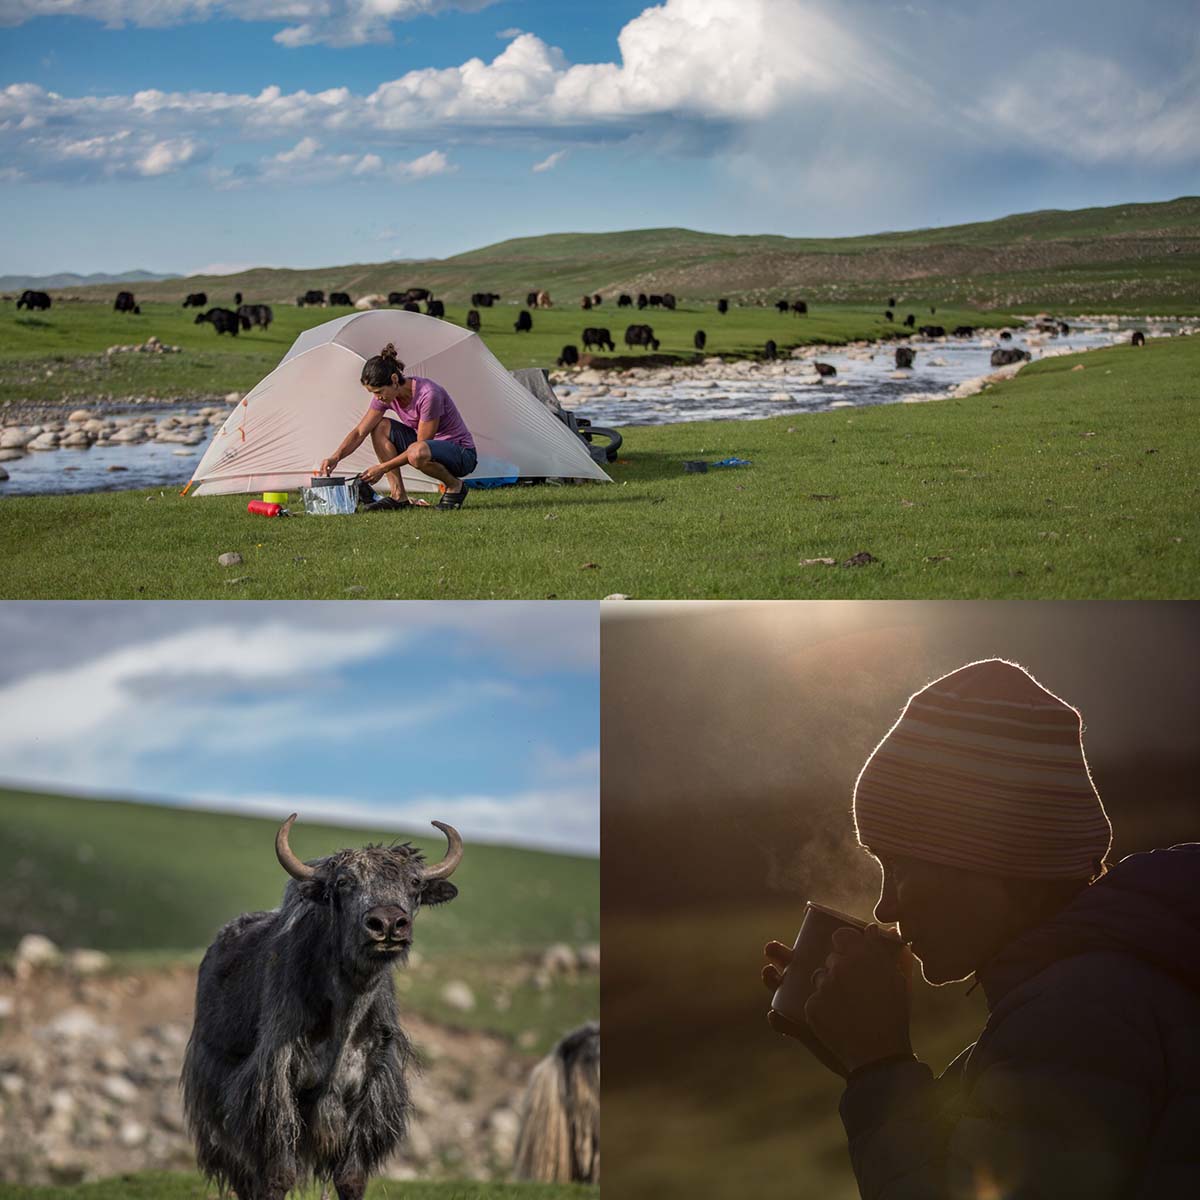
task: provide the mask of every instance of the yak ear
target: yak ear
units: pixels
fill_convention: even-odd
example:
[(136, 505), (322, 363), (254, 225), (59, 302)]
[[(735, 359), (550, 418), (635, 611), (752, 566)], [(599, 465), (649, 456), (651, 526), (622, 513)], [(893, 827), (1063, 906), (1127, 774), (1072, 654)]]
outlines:
[(424, 882), (421, 892), (421, 902), (426, 905), (434, 905), (447, 902), (455, 898), (458, 894), (458, 888), (453, 883), (443, 879), (436, 879)]
[(318, 874), (304, 881), (297, 880), (295, 885), (300, 894), (305, 900), (319, 904), (327, 904), (330, 900), (331, 892), (323, 875)]

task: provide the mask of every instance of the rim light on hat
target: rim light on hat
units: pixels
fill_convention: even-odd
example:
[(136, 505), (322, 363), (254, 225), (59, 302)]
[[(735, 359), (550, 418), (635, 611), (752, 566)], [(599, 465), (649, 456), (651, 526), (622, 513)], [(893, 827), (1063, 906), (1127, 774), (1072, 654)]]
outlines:
[(1005, 876), (1040, 879), (1089, 879), (1096, 875), (1111, 844), (1111, 826), (1091, 778), (1082, 745), (1082, 718), (1077, 710), (1038, 684), (1022, 667), (1002, 659), (974, 662), (934, 681), (910, 698), (899, 718), (868, 759), (855, 783), (854, 814), (859, 841), (877, 854), (893, 854)]

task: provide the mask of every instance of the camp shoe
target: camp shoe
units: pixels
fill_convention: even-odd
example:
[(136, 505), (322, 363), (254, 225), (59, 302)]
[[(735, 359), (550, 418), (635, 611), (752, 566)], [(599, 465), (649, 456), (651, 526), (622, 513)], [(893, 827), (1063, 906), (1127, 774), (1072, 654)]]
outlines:
[(413, 506), (407, 499), (401, 500), (388, 496), (379, 499), (365, 506), (362, 511), (367, 513), (406, 510)]
[(436, 507), (442, 510), (460, 509), (465, 502), (467, 496), (468, 488), (465, 483), (457, 493), (444, 492), (441, 497)]

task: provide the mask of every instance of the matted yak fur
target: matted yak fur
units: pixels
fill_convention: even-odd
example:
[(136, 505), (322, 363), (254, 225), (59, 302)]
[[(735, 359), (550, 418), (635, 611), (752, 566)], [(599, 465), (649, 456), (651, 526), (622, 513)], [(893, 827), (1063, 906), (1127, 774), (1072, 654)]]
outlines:
[(399, 1023), (393, 977), (396, 960), (407, 961), (407, 949), (372, 961), (361, 948), (361, 917), (372, 905), (398, 903), (413, 919), (421, 904), (450, 900), (458, 890), (445, 880), (425, 881), (423, 855), (408, 843), (346, 850), (313, 862), (314, 878), (288, 881), (278, 910), (243, 914), (222, 927), (199, 967), (195, 1024), (188, 1044), (181, 1081), (186, 1119), (203, 1173), (244, 1200), (275, 1200), (306, 1179), (332, 1180), (342, 1196), (361, 1196), (368, 1179), (402, 1142), (411, 1108), (406, 1076), (413, 1050)]

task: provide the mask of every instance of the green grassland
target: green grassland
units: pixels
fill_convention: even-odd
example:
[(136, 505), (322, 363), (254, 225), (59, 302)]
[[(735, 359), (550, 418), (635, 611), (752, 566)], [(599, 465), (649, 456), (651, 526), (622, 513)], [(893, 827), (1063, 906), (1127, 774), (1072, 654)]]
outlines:
[[(196, 1175), (162, 1172), (145, 1172), (72, 1187), (32, 1187), (0, 1185), (0, 1200), (218, 1200), (221, 1193)], [(600, 1194), (599, 1186), (465, 1182), (433, 1182), (376, 1180), (368, 1187), (367, 1200), (587, 1200)], [(315, 1186), (292, 1193), (304, 1200), (318, 1200), (322, 1188)]]
[[(232, 390), (246, 392), (274, 368), (301, 332), (354, 310), (276, 306), (270, 330), (254, 329), (236, 336), (218, 335), (210, 324), (196, 325), (191, 311), (167, 304), (145, 302), (141, 315), (119, 314), (100, 304), (63, 304), (33, 316), (10, 305), (0, 305), (0, 401), (77, 404), (92, 400), (142, 396), (169, 398), (219, 397)], [(694, 356), (693, 333), (705, 329), (708, 354), (747, 358), (760, 354), (767, 339), (775, 340), (781, 351), (794, 345), (835, 344), (905, 332), (900, 324), (884, 322), (883, 309), (849, 305), (818, 306), (807, 318), (777, 313), (772, 307), (735, 307), (722, 317), (712, 304), (683, 304), (678, 311), (622, 309), (609, 305), (586, 313), (573, 306), (535, 311), (532, 333), (515, 332), (516, 307), (505, 305), (482, 311), (481, 333), (489, 348), (508, 369), (554, 365), (567, 343), (582, 349), (581, 332), (587, 326), (609, 327), (620, 355), (641, 358), (643, 350), (628, 351), (621, 341), (628, 323), (650, 323), (662, 345), (659, 352), (689, 362)], [(949, 328), (961, 323), (1000, 326), (1016, 320), (1004, 313), (980, 314), (963, 309), (939, 310), (935, 319), (917, 312), (919, 323), (934, 319)], [(151, 336), (183, 348), (182, 354), (104, 353), (110, 345), (143, 343)], [(466, 307), (452, 304), (446, 308), (446, 319), (465, 327)]]
[[(675, 228), (598, 233), (571, 232), (510, 240), (440, 260), (343, 265), (299, 270), (258, 268), (235, 275), (137, 284), (138, 299), (180, 302), (187, 292), (202, 290), (225, 298), (240, 290), (248, 301), (289, 302), (308, 288), (347, 291), (354, 296), (424, 285), (449, 302), (464, 305), (473, 291), (496, 291), (508, 302), (522, 300), (529, 290), (548, 289), (558, 304), (577, 304), (582, 294), (599, 292), (611, 301), (620, 292), (672, 292), (684, 299), (711, 301), (721, 296), (753, 303), (795, 293), (809, 300), (855, 302), (881, 306), (890, 295), (909, 307), (952, 306), (1078, 311), (1193, 313), (1200, 310), (1200, 197), (1183, 197), (1169, 202), (1018, 214), (989, 222), (843, 238), (796, 238), (771, 235), (726, 236)], [(119, 285), (103, 285), (64, 292), (111, 302)]]
[[(257, 818), (124, 802), (92, 800), (0, 789), (0, 843), (6, 847), (6, 869), (0, 884), (0, 952), (12, 949), (23, 932), (40, 931), (63, 947), (87, 946), (112, 952), (119, 967), (146, 967), (182, 961), (195, 963), (219, 927), (239, 913), (277, 907), (286, 881), (273, 853), (275, 822)], [(470, 985), (478, 1000), (475, 1010), (454, 1014), (454, 1024), (511, 1037), (532, 1029), (539, 1037), (532, 1049), (543, 1050), (565, 1029), (599, 1013), (599, 982), (594, 974), (556, 978), (548, 988), (534, 989), (521, 965), (535, 962), (548, 944), (561, 941), (574, 945), (599, 941), (599, 865), (596, 859), (491, 845), (470, 845), (454, 879), (461, 892), (455, 902), (422, 912), (417, 933), (418, 964), (396, 976), (405, 1009), (445, 1021), (440, 992), (450, 972)], [(342, 829), (302, 818), (292, 832), (291, 844), (303, 859), (344, 847), (409, 837), (434, 860), (445, 850), (441, 835), (431, 831)]]
[[(340, 518), (265, 521), (245, 514), (246, 497), (179, 498), (172, 490), (10, 499), (5, 502), (0, 545), (6, 564), (0, 595), (9, 598), (599, 598), (614, 592), (641, 598), (1191, 598), (1200, 573), (1196, 511), (1200, 488), (1195, 381), (1200, 371), (1200, 337), (1155, 340), (1139, 351), (1126, 345), (1044, 360), (974, 397), (912, 405), (890, 405), (742, 422), (710, 422), (630, 429), (610, 485), (535, 486), (476, 492), (456, 514), (421, 510)], [(683, 461), (733, 456), (753, 460), (750, 468), (686, 475)], [(878, 560), (856, 568), (805, 563), (823, 557), (842, 563), (863, 550)], [(218, 567), (217, 556), (235, 549), (246, 561), (232, 570)]]

